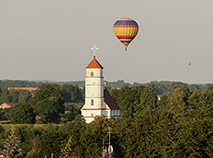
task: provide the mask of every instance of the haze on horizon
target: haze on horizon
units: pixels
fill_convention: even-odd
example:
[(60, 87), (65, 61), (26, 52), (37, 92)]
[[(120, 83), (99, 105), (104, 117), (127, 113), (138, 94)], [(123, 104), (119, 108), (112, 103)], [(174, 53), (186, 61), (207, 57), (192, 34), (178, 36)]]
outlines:
[[(115, 1), (111, 0), (106, 1), (100, 0), (80, 1), (40, 0), (0, 0), (0, 17), (1, 21), (0, 30), (0, 80), (8, 79), (15, 80), (42, 80), (65, 81), (76, 81), (85, 79), (85, 68), (93, 58), (93, 53), (90, 48), (95, 44), (99, 49), (97, 52), (97, 59), (104, 68), (104, 80), (111, 81), (123, 80), (130, 83), (136, 82), (143, 83), (154, 81), (179, 81), (187, 83), (213, 83), (213, 49), (212, 45), (213, 39), (213, 0), (181, 0), (177, 1), (165, 0), (154, 1), (120, 0)], [(139, 24), (139, 33), (129, 46), (126, 54), (124, 47), (115, 36), (112, 27), (115, 21), (124, 17), (128, 17), (134, 19)]]

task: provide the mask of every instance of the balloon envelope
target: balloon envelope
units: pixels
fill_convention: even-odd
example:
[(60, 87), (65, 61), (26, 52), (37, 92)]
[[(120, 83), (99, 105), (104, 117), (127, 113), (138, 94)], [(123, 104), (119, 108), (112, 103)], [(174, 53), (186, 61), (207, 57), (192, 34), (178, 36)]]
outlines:
[(138, 32), (139, 27), (137, 23), (133, 20), (129, 18), (123, 18), (118, 20), (117, 20), (113, 26), (113, 29), (116, 36), (124, 45), (125, 47), (125, 51), (127, 51), (127, 48), (130, 42), (134, 39)]

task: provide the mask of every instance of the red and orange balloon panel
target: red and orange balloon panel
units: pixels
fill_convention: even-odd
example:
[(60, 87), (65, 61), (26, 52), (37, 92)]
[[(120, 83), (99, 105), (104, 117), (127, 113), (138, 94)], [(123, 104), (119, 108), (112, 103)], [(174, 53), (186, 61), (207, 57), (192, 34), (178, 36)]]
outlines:
[(137, 23), (133, 20), (129, 18), (123, 18), (118, 20), (117, 20), (113, 26), (113, 29), (116, 36), (123, 44), (125, 47), (125, 51), (127, 51), (127, 48), (130, 42), (134, 39), (138, 32), (139, 27)]

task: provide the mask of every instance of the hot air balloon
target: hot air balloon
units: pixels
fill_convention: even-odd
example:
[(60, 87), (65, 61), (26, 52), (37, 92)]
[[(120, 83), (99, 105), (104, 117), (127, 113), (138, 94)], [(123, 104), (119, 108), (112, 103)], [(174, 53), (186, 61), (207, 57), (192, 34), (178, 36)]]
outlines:
[(125, 51), (127, 51), (127, 48), (130, 42), (134, 39), (138, 32), (139, 27), (137, 23), (133, 20), (129, 18), (123, 18), (118, 20), (114, 23), (113, 28), (114, 32), (117, 38), (123, 43), (125, 47)]

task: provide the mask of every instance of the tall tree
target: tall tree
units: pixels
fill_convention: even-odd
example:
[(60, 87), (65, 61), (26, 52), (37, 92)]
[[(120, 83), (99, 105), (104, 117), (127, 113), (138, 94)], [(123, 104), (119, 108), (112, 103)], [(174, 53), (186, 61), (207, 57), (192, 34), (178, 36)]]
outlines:
[(84, 100), (83, 95), (82, 89), (81, 91), (80, 89), (76, 84), (75, 86), (70, 84), (66, 84), (62, 86), (60, 87), (62, 88), (60, 88), (64, 95), (64, 101), (67, 102), (82, 102)]
[(207, 89), (206, 90), (202, 95), (201, 97), (202, 101), (203, 104), (208, 105), (212, 105), (213, 101), (213, 85), (208, 85)]
[(153, 91), (155, 90), (149, 87), (145, 87), (147, 88), (144, 88), (141, 94), (140, 99), (140, 104), (136, 105), (135, 108), (136, 113), (142, 113), (143, 110), (149, 108), (153, 108), (157, 107), (157, 96), (155, 91)]
[(50, 157), (52, 153), (54, 157), (58, 158), (60, 156), (61, 152), (61, 150), (62, 144), (66, 136), (58, 129), (61, 128), (56, 126), (50, 125), (46, 128), (48, 129), (40, 136), (40, 140), (38, 145), (40, 149), (41, 149), (39, 155), (42, 157), (46, 157), (44, 156)]
[(200, 90), (196, 89), (194, 91), (190, 96), (188, 100), (189, 105), (194, 107), (195, 106), (199, 105), (200, 104), (202, 95)]
[(21, 142), (18, 137), (15, 136), (15, 130), (16, 129), (12, 128), (9, 137), (8, 135), (8, 139), (6, 139), (5, 146), (8, 149), (4, 149), (3, 152), (4, 156), (7, 158), (21, 158), (23, 157), (22, 152), (22, 150), (19, 145), (20, 145), (20, 141)]
[(17, 105), (13, 107), (10, 113), (11, 123), (18, 124), (26, 124), (35, 123), (35, 115), (33, 111), (33, 108), (28, 104), (17, 104)]
[(123, 88), (114, 90), (112, 94), (112, 96), (121, 109), (121, 115), (122, 117), (126, 117), (133, 116), (134, 110), (134, 98), (133, 94), (134, 90), (128, 86), (124, 86)]
[(40, 90), (35, 93), (35, 95), (34, 102), (33, 102), (35, 110), (38, 115), (37, 119), (38, 117), (37, 123), (59, 123), (60, 119), (60, 113), (64, 113), (64, 104), (63, 106), (64, 100), (63, 95), (61, 91), (53, 86), (49, 84), (44, 84), (46, 85), (42, 85)]
[(157, 101), (157, 104), (160, 109), (166, 109), (168, 106), (168, 96), (165, 94), (164, 94), (159, 98), (161, 99)]
[(188, 106), (188, 99), (190, 95), (189, 87), (186, 85), (184, 85), (184, 86), (180, 88), (176, 88), (174, 91), (172, 97), (171, 95), (169, 99), (170, 111), (172, 113), (178, 113), (182, 112), (184, 107), (187, 106)]

